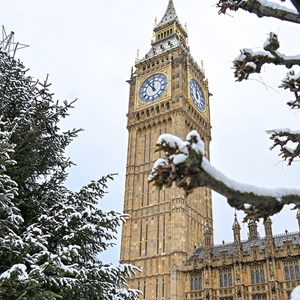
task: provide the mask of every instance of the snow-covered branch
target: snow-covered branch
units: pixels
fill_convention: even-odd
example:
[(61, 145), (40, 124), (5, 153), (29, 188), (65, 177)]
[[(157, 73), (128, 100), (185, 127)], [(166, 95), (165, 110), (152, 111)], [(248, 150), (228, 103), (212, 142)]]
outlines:
[(160, 189), (162, 186), (170, 187), (173, 182), (179, 187), (184, 189), (187, 195), (193, 191), (196, 187), (208, 187), (226, 197), (229, 205), (239, 210), (243, 210), (246, 215), (245, 220), (250, 219), (255, 220), (279, 213), (284, 205), (293, 203), (296, 207), (300, 207), (300, 189), (287, 189), (283, 188), (277, 189), (266, 189), (236, 182), (230, 179), (213, 167), (204, 155), (204, 144), (197, 131), (193, 131), (188, 134), (185, 142), (174, 135), (164, 134), (159, 137), (157, 144), (157, 151), (164, 151), (166, 155), (165, 159), (160, 158), (155, 163), (148, 180), (153, 181)]
[[(248, 79), (249, 75), (253, 73), (260, 73), (263, 65), (266, 64), (282, 65), (290, 68), (294, 65), (300, 65), (300, 55), (291, 56), (287, 56), (277, 51), (279, 47), (279, 42), (276, 34), (271, 32), (267, 40), (264, 45), (264, 50), (258, 51), (254, 51), (251, 49), (246, 48), (242, 50), (240, 55), (233, 61), (235, 72), (234, 70), (234, 75), (238, 81)], [(287, 82), (284, 88), (288, 88), (287, 84), (290, 82)], [(299, 77), (298, 80), (298, 86), (299, 84)]]
[(296, 98), (286, 103), (293, 109), (299, 109), (300, 107), (300, 72), (296, 73), (294, 72), (296, 71), (292, 70), (288, 72), (286, 77), (282, 80), (282, 83), (280, 87), (284, 89), (289, 89), (294, 95), (295, 97)]
[[(239, 9), (245, 10), (258, 16), (259, 18), (264, 17), (271, 17), (290, 22), (296, 23), (300, 24), (300, 15), (297, 11), (289, 9), (286, 7), (270, 1), (264, 0), (219, 0), (217, 6), (219, 9), (219, 14), (226, 14), (227, 10), (237, 11)], [(293, 3), (295, 7), (299, 12), (300, 8), (298, 0), (294, 0)]]
[(300, 154), (300, 131), (298, 130), (294, 131), (287, 128), (283, 129), (273, 129), (266, 132), (272, 136), (269, 138), (275, 142), (271, 148), (272, 149), (278, 146), (280, 149), (280, 153), (279, 155), (285, 160), (287, 160), (289, 165), (296, 159), (299, 158)]

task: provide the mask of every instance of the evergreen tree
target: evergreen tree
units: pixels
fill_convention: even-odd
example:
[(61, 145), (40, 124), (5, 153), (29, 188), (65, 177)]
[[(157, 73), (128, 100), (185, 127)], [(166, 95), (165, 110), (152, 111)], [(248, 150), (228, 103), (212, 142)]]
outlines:
[(118, 226), (125, 220), (123, 215), (113, 211), (105, 213), (97, 205), (107, 189), (107, 181), (113, 178), (111, 174), (82, 187), (77, 193), (67, 189), (64, 184), (68, 174), (67, 169), (73, 164), (64, 155), (65, 149), (76, 136), (80, 130), (75, 129), (64, 132), (59, 128), (59, 121), (67, 116), (73, 103), (60, 103), (53, 100), (53, 95), (49, 90), (50, 84), (46, 81), (42, 83), (35, 81), (29, 76), (22, 63), (0, 51), (0, 299), (6, 300), (19, 299), (83, 299), (87, 300), (108, 299), (138, 299), (138, 291), (122, 289), (126, 284), (125, 277), (132, 275), (136, 270), (133, 266), (127, 265), (116, 266), (104, 264), (98, 259), (98, 254), (111, 246)]

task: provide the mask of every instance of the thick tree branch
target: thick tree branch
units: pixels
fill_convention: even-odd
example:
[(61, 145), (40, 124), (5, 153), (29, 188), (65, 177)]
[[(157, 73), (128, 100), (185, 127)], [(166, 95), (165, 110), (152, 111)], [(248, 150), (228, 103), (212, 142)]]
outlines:
[(213, 167), (204, 155), (204, 144), (199, 135), (196, 131), (192, 131), (187, 137), (185, 142), (178, 137), (166, 134), (161, 135), (157, 143), (157, 151), (165, 150), (166, 158), (157, 160), (148, 179), (153, 182), (160, 188), (163, 186), (170, 187), (174, 181), (177, 187), (183, 188), (187, 195), (193, 191), (196, 187), (208, 187), (226, 197), (229, 204), (236, 209), (243, 210), (246, 214), (245, 220), (250, 219), (255, 220), (276, 214), (282, 209), (284, 205), (293, 203), (296, 207), (300, 207), (300, 190), (294, 189), (267, 189), (239, 183), (228, 178)]
[[(270, 3), (270, 5), (264, 5), (258, 0), (219, 0), (217, 6), (219, 9), (219, 14), (225, 14), (228, 9), (234, 11), (241, 9), (257, 15), (259, 18), (264, 17), (271, 17), (286, 21), (300, 24), (300, 14), (283, 6), (277, 5), (271, 5), (275, 3)], [(292, 1), (297, 10), (299, 8), (299, 4), (297, 0)]]

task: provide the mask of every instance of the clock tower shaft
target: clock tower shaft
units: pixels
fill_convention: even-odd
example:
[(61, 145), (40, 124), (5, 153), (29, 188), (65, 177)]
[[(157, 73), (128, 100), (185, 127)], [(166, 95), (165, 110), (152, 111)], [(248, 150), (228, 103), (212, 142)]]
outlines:
[[(179, 21), (172, 0), (170, 0), (164, 17), (154, 28), (154, 38), (150, 50), (143, 59), (136, 61), (135, 70), (128, 81), (130, 85), (128, 115), (128, 147), (124, 204), (124, 213), (128, 214), (128, 218), (122, 229), (121, 254), (121, 263), (130, 263), (140, 268), (141, 272), (134, 277), (128, 279), (129, 287), (140, 289), (143, 293), (140, 299), (155, 300), (159, 299), (168, 300), (183, 299), (184, 290), (188, 290), (189, 283), (186, 279), (185, 264), (187, 259), (193, 252), (194, 248), (204, 244), (204, 230), (206, 225), (213, 229), (211, 194), (210, 190), (203, 188), (197, 190), (192, 194), (186, 197), (181, 190), (175, 187), (159, 190), (148, 182), (148, 176), (153, 164), (160, 154), (154, 152), (156, 142), (160, 134), (167, 133), (177, 135), (184, 139), (188, 132), (195, 129), (199, 132), (206, 145), (207, 157), (209, 157), (209, 144), (211, 137), (208, 84), (203, 71), (191, 56), (187, 41), (187, 33)], [(164, 78), (160, 81), (156, 78)]]

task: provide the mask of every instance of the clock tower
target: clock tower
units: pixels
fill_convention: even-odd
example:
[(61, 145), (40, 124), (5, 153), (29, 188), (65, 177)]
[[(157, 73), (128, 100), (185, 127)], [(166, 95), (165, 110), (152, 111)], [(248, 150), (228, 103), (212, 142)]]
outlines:
[(195, 248), (205, 244), (205, 228), (213, 229), (211, 194), (210, 190), (206, 188), (198, 189), (186, 198), (182, 190), (175, 187), (159, 190), (148, 182), (148, 176), (153, 164), (160, 155), (154, 152), (156, 142), (160, 134), (165, 133), (174, 134), (184, 139), (188, 132), (194, 129), (199, 132), (206, 145), (206, 156), (209, 157), (209, 143), (211, 139), (211, 132), (208, 83), (203, 70), (192, 57), (187, 41), (188, 36), (186, 30), (181, 24), (176, 13), (173, 1), (169, 0), (167, 9), (162, 19), (155, 27), (150, 51), (141, 59), (137, 59), (135, 67), (128, 82), (130, 86), (128, 114), (128, 146), (124, 206), (124, 211), (128, 218), (122, 229), (121, 254), (121, 263), (130, 263), (140, 268), (141, 272), (128, 279), (129, 287), (141, 290), (143, 294), (139, 299), (156, 300), (175, 300), (183, 299), (186, 292), (191, 288), (185, 269), (187, 258), (191, 256)]

